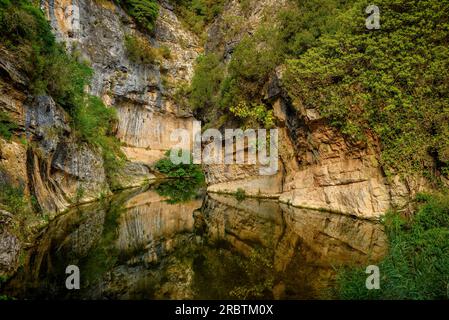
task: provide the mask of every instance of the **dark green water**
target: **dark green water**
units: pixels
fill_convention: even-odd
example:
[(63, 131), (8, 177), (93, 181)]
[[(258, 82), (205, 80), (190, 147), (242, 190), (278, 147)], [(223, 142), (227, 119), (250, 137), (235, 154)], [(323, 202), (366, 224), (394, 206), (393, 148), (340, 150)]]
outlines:
[[(76, 208), (52, 221), (39, 237), (38, 242), (16, 276), (7, 283), (6, 294), (17, 298), (72, 299), (299, 299), (326, 298), (334, 285), (335, 267), (355, 264), (366, 265), (382, 256), (386, 247), (386, 239), (381, 226), (375, 223), (346, 216), (289, 207), (270, 200), (246, 199), (238, 202), (233, 196), (209, 194), (184, 203), (170, 204), (151, 188), (147, 190), (127, 191), (108, 200)], [(80, 267), (81, 290), (68, 290), (65, 285), (67, 275), (65, 271), (68, 264)]]

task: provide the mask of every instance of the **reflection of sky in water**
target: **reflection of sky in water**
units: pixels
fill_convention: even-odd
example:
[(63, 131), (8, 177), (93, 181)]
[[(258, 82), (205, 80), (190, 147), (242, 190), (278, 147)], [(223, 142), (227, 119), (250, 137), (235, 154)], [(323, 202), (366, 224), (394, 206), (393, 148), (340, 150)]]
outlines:
[[(108, 203), (99, 203), (81, 207), (61, 216), (51, 223), (21, 272), (9, 284), (10, 293), (18, 297), (142, 299), (227, 298), (282, 298), (305, 299), (322, 297), (332, 285), (336, 266), (354, 264), (367, 265), (369, 261), (378, 259), (384, 252), (386, 239), (381, 226), (373, 222), (347, 216), (290, 207), (271, 200), (246, 199), (238, 202), (233, 196), (210, 194), (204, 199), (191, 200), (185, 203), (171, 204), (153, 190), (140, 191), (129, 191), (118, 195)], [(82, 287), (78, 292), (65, 290), (65, 266), (75, 264), (80, 267)]]

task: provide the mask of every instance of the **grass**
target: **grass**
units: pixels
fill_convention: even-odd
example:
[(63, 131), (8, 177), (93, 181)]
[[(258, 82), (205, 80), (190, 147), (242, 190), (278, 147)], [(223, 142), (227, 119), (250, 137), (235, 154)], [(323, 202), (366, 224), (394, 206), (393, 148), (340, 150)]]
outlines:
[(364, 273), (364, 268), (344, 269), (339, 272), (337, 281), (338, 289), (337, 294), (339, 298), (346, 299), (399, 299), (416, 300), (449, 299), (448, 293), (449, 283), (449, 195), (435, 195), (422, 194), (417, 196), (416, 202), (417, 210), (413, 217), (406, 219), (395, 213), (388, 214), (385, 219), (386, 230), (389, 238), (389, 251), (387, 255), (378, 265), (380, 269), (380, 290), (366, 290), (365, 281), (368, 275)]

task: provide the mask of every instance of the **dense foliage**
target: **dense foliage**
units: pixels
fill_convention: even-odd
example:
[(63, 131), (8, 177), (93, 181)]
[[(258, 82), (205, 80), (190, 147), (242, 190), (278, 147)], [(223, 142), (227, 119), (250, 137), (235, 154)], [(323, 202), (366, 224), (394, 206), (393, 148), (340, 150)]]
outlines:
[(158, 16), (159, 10), (159, 6), (156, 0), (115, 0), (118, 4), (122, 5), (131, 17), (133, 17), (138, 26), (147, 31), (153, 31), (155, 26), (155, 22)]
[(380, 290), (367, 290), (365, 284), (367, 276), (364, 269), (342, 270), (338, 278), (339, 290), (339, 296), (344, 299), (449, 299), (449, 197), (445, 195), (419, 195), (417, 198), (418, 208), (417, 212), (413, 218), (407, 220), (402, 218), (397, 214), (388, 215), (386, 219), (386, 228), (389, 238), (390, 245), (389, 252), (382, 262), (378, 264), (380, 272)]
[[(439, 173), (447, 174), (449, 166), (449, 70), (449, 20), (449, 3), (435, 0), (417, 1), (398, 0), (393, 2), (384, 0), (375, 4), (381, 8), (381, 30), (368, 30), (365, 26), (366, 14), (365, 9), (370, 3), (365, 0), (350, 1), (340, 0), (313, 0), (309, 1), (289, 0), (285, 8), (261, 23), (255, 33), (245, 36), (234, 49), (230, 63), (225, 68), (225, 61), (211, 53), (199, 59), (191, 89), (191, 105), (201, 114), (212, 109), (230, 115), (240, 105), (270, 107), (260, 94), (277, 67), (281, 65), (285, 66), (283, 82), (295, 105), (317, 109), (330, 124), (340, 129), (343, 134), (354, 140), (365, 140), (367, 135), (380, 137), (382, 150), (381, 162), (387, 173), (413, 173), (430, 174), (436, 164)], [(240, 120), (260, 122), (254, 116)]]
[(195, 68), (191, 86), (193, 89), (190, 96), (190, 104), (193, 109), (212, 108), (219, 103), (219, 92), (221, 83), (224, 77), (224, 67), (220, 61), (219, 57), (213, 53), (209, 54), (203, 55), (198, 58)]
[[(268, 127), (257, 115), (257, 110), (248, 110), (247, 114), (255, 116), (241, 117), (233, 111), (244, 105), (269, 109), (269, 105), (263, 99), (261, 93), (278, 66), (284, 63), (286, 58), (301, 54), (317, 42), (317, 40), (322, 34), (334, 32), (336, 28), (336, 23), (333, 17), (338, 8), (345, 6), (347, 1), (328, 0), (324, 1), (313, 0), (309, 1), (303, 1), (289, 0), (285, 8), (280, 9), (278, 13), (261, 22), (259, 28), (252, 34), (245, 34), (233, 51), (231, 60), (225, 69), (224, 64), (215, 54), (211, 53), (199, 59), (191, 87), (191, 105), (200, 113), (207, 111), (213, 106), (215, 110), (220, 108), (222, 113), (234, 115), (243, 125), (251, 126), (257, 125)], [(240, 32), (233, 30), (228, 30), (237, 34)], [(247, 2), (241, 1), (242, 6)]]
[(322, 35), (312, 47), (299, 57), (287, 61), (285, 83), (293, 99), (298, 99), (305, 107), (318, 108), (321, 114), (348, 136), (360, 140), (369, 132), (380, 137), (382, 145), (382, 163), (386, 169), (405, 173), (416, 171), (424, 173), (436, 163), (444, 173), (449, 164), (449, 70), (449, 3), (435, 0), (419, 1), (398, 0), (393, 2), (384, 0), (376, 3), (381, 9), (381, 29), (371, 31), (363, 28), (366, 17), (363, 13), (368, 1), (357, 1), (347, 10), (341, 11), (335, 18), (343, 27), (334, 33)]
[(175, 7), (175, 9), (178, 14), (191, 30), (204, 39), (206, 31), (206, 27), (216, 16), (222, 12), (226, 0), (171, 0)]

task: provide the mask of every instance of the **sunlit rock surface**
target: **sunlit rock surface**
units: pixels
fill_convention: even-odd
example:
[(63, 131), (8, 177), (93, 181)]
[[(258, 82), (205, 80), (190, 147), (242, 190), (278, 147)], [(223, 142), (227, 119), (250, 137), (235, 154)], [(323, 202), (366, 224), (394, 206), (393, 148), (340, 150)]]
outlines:
[[(91, 64), (94, 71), (90, 92), (102, 98), (107, 105), (116, 108), (118, 116), (117, 136), (124, 144), (123, 150), (131, 161), (151, 166), (165, 154), (163, 153), (177, 143), (170, 140), (170, 134), (174, 129), (183, 128), (190, 129), (193, 118), (190, 111), (180, 109), (173, 97), (176, 85), (190, 81), (193, 73), (193, 65), (200, 51), (197, 38), (183, 27), (169, 6), (161, 5), (153, 37), (138, 31), (133, 21), (122, 9), (111, 2), (100, 2), (84, 0), (70, 1), (69, 0), (43, 1), (43, 7), (59, 41), (64, 41), (70, 50), (78, 53)], [(147, 41), (155, 48), (163, 46), (170, 48), (170, 58), (161, 60), (160, 64), (136, 64), (128, 59), (125, 44), (126, 35), (133, 35), (141, 37)]]

